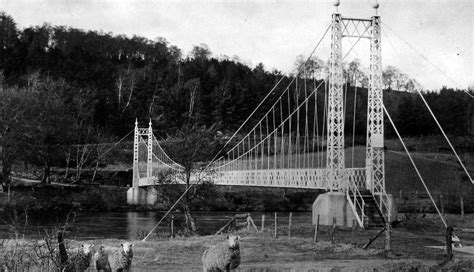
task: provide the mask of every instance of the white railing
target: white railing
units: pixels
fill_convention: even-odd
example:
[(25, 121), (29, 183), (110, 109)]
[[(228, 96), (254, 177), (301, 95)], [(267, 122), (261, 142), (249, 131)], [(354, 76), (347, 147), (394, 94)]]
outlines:
[[(264, 170), (247, 170), (221, 171), (213, 180), (216, 185), (252, 186), (273, 187), (302, 188), (323, 189), (330, 189), (327, 179), (327, 169), (322, 169), (318, 168), (314, 169), (305, 168), (303, 169), (286, 169)], [(365, 186), (365, 168), (347, 168), (345, 172), (345, 176), (348, 183), (363, 187)], [(340, 186), (345, 188), (346, 185)]]
[(214, 184), (220, 185), (249, 186), (280, 187), (299, 188), (306, 188), (323, 189), (327, 187), (326, 170), (324, 169), (278, 169), (276, 170), (249, 170), (227, 171), (222, 171), (214, 180)]
[(390, 223), (391, 217), (391, 212), (390, 201), (388, 196), (385, 191), (381, 191), (383, 192), (374, 192), (372, 195), (375, 200), (376, 203), (378, 208), (382, 215), (386, 223)]
[(359, 190), (360, 187), (356, 186), (356, 183), (351, 182), (350, 181), (348, 185), (348, 189), (346, 192), (346, 196), (349, 203), (352, 209), (358, 223), (361, 228), (364, 228), (365, 214), (365, 202)]

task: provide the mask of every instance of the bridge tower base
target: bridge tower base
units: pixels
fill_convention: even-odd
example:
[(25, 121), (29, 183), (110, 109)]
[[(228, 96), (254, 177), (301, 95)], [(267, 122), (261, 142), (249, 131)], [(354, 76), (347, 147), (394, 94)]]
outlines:
[(127, 204), (132, 205), (152, 205), (156, 204), (157, 200), (157, 194), (158, 196), (157, 189), (153, 186), (148, 186), (146, 187), (133, 187), (128, 189), (127, 192)]
[(318, 195), (312, 206), (312, 221), (315, 225), (319, 214), (319, 224), (322, 225), (329, 226), (333, 224), (333, 218), (337, 219), (336, 220), (336, 226), (345, 227), (352, 227), (353, 221), (354, 223), (356, 219), (346, 197), (346, 194), (342, 192), (330, 192)]
[[(358, 224), (353, 211), (346, 197), (346, 194), (342, 192), (330, 192), (318, 195), (312, 206), (312, 223), (316, 225), (318, 216), (319, 214), (319, 224), (322, 225), (329, 226), (333, 225), (333, 218), (336, 218), (336, 226), (343, 227), (352, 227), (354, 222), (357, 226)], [(385, 203), (389, 203), (391, 217), (389, 219), (392, 224), (397, 218), (397, 210), (394, 198), (391, 194), (374, 194), (374, 200), (379, 202), (379, 198), (383, 198)], [(369, 219), (374, 217), (372, 213), (377, 213), (377, 210), (370, 210), (372, 212), (366, 211), (366, 215)]]

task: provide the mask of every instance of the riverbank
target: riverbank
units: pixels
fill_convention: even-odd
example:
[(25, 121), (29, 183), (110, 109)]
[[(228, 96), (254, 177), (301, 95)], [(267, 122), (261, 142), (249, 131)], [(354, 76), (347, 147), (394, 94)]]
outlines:
[[(39, 212), (51, 212), (66, 213), (71, 210), (88, 211), (167, 211), (167, 206), (159, 199), (155, 205), (146, 206), (142, 205), (136, 206), (128, 205), (126, 196), (129, 187), (99, 186), (65, 186), (45, 184), (33, 184), (28, 186), (20, 185), (11, 188), (11, 202), (8, 201), (6, 193), (0, 194), (0, 209), (14, 209), (22, 211)], [(192, 210), (197, 211), (275, 211), (311, 211), (312, 204), (317, 196), (322, 191), (316, 190), (293, 189), (285, 188), (235, 187), (227, 186), (212, 186), (205, 196), (192, 201)], [(168, 186), (167, 191), (175, 190), (178, 195), (185, 189), (174, 184), (175, 187)], [(158, 186), (157, 190), (163, 190)]]
[(0, 207), (7, 211), (13, 209), (21, 211), (59, 213), (66, 213), (71, 210), (98, 211), (124, 211), (131, 208), (127, 206), (126, 199), (126, 192), (127, 188), (119, 187), (111, 187), (103, 188), (87, 186), (64, 186), (45, 184), (36, 184), (29, 186), (16, 186), (11, 188), (10, 197), (10, 202), (6, 193), (0, 194)]
[[(371, 230), (337, 228), (335, 235), (335, 243), (331, 244), (331, 228), (322, 226), (319, 231), (317, 243), (313, 243), (313, 234), (314, 229), (311, 222), (297, 222), (292, 229), (292, 236), (288, 237), (288, 224), (279, 224), (277, 238), (274, 237), (274, 227), (271, 220), (266, 224), (264, 232), (257, 232), (249, 230), (243, 230), (232, 233), (240, 236), (240, 247), (242, 258), (238, 271), (398, 271), (438, 271), (442, 269), (453, 271), (468, 271), (474, 268), (474, 256), (454, 251), (455, 261), (445, 265), (440, 265), (445, 259), (445, 254), (442, 249), (428, 248), (428, 246), (443, 246), (444, 235), (442, 226), (436, 223), (436, 217), (411, 217), (405, 222), (404, 226), (392, 229), (391, 251), (385, 251), (383, 235), (376, 240), (367, 250), (362, 249), (363, 245), (380, 230), (375, 229)], [(154, 233), (145, 243), (140, 240), (132, 240), (134, 253), (133, 264), (134, 271), (202, 271), (201, 262), (201, 257), (204, 250), (211, 246), (224, 241), (227, 234), (215, 235), (169, 238), (163, 233)], [(113, 239), (100, 239), (79, 241), (66, 239), (66, 243), (70, 251), (74, 251), (84, 243), (93, 243), (96, 249), (103, 244), (107, 249), (118, 248), (125, 240)], [(466, 232), (458, 232), (464, 246), (472, 246), (474, 242), (474, 234)], [(474, 217), (470, 216), (464, 222), (459, 221), (457, 227), (472, 227)], [(19, 240), (23, 245), (27, 244), (31, 248), (44, 242), (31, 240)], [(448, 222), (453, 223), (455, 218), (448, 217)], [(58, 246), (53, 241), (53, 247)]]

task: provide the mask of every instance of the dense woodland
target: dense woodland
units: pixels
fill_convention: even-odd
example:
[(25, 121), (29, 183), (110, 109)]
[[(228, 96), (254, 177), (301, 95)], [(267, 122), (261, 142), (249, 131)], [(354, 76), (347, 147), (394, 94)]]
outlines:
[[(168, 43), (165, 38), (149, 39), (137, 36), (129, 37), (100, 31), (89, 31), (63, 26), (45, 25), (18, 29), (13, 18), (7, 14), (0, 13), (0, 143), (4, 178), (8, 176), (13, 162), (20, 161), (43, 167), (49, 171), (49, 167), (64, 163), (64, 146), (117, 140), (132, 130), (136, 118), (144, 125), (151, 119), (157, 134), (164, 138), (174, 135), (184, 126), (194, 125), (214, 128), (226, 134), (231, 134), (247, 117), (280, 78), (284, 76), (283, 83), (290, 81), (293, 76), (316, 82), (322, 81), (326, 63), (316, 57), (306, 64), (312, 75), (297, 73), (286, 75), (279, 71), (268, 71), (262, 63), (252, 68), (244, 64), (236, 57), (214, 56), (209, 48), (203, 44), (196, 46), (189, 54)], [(390, 65), (384, 71), (384, 102), (403, 136), (424, 136), (440, 133), (414, 88), (421, 88), (416, 81)], [(473, 133), (473, 100), (463, 91), (446, 87), (441, 90), (425, 91), (425, 97), (448, 134), (465, 136)], [(356, 59), (344, 66), (347, 79), (347, 122), (352, 123), (353, 99), (356, 84), (358, 88), (357, 99), (356, 133), (361, 139), (365, 138), (367, 89), (366, 69)], [(387, 137), (394, 137), (387, 121)], [(347, 133), (352, 133), (352, 126), (346, 126)], [(296, 58), (295, 66), (301, 63), (301, 58)], [(325, 101), (322, 92), (320, 101)], [(276, 89), (275, 96), (282, 90)], [(255, 121), (260, 116), (257, 111)]]

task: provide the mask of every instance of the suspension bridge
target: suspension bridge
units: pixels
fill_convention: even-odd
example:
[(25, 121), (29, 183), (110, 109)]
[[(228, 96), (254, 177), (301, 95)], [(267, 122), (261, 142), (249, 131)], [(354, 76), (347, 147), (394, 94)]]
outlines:
[[(213, 172), (211, 179), (217, 185), (321, 189), (328, 192), (318, 196), (313, 206), (313, 222), (318, 215), (322, 225), (331, 225), (333, 218), (337, 218), (337, 225), (350, 226), (355, 222), (361, 227), (368, 227), (374, 224), (385, 225), (393, 220), (396, 212), (392, 197), (387, 194), (385, 186), (384, 137), (384, 111), (398, 136), (402, 140), (383, 104), (381, 20), (377, 14), (378, 4), (374, 4), (375, 16), (363, 19), (344, 17), (336, 11), (332, 16), (329, 25), (306, 62), (301, 65), (295, 75), (286, 79), (282, 77), (252, 113), (227, 142), (205, 169)], [(368, 40), (369, 63), (367, 115), (365, 165), (354, 167), (353, 158), (350, 167), (346, 166), (345, 128), (347, 92), (343, 90), (347, 79), (343, 72), (343, 61), (361, 40)], [(155, 186), (164, 173), (174, 177), (175, 183), (185, 183), (181, 174), (185, 169), (167, 155), (153, 134), (152, 124), (142, 129), (136, 121), (134, 130), (133, 175), (133, 185), (128, 194), (128, 201), (132, 204), (156, 201)], [(319, 45), (326, 39), (330, 39), (329, 70), (317, 73), (306, 65), (316, 53)], [(203, 171), (194, 175), (191, 184), (197, 184), (207, 174)], [(343, 53), (343, 40), (351, 40), (351, 46)], [(143, 193), (142, 187), (154, 187), (151, 192)], [(424, 182), (410, 157), (420, 179)], [(356, 111), (354, 106), (354, 121)]]
[[(333, 194), (330, 201), (348, 203), (353, 215), (361, 227), (365, 227), (367, 218), (366, 202), (374, 203), (383, 223), (391, 219), (390, 196), (386, 195), (385, 184), (383, 142), (382, 78), (380, 17), (376, 15), (368, 19), (347, 18), (335, 12), (329, 26), (308, 60), (312, 57), (321, 42), (330, 31), (331, 46), (330, 63), (327, 77), (320, 80), (314, 79), (314, 71), (307, 71), (305, 63), (299, 67), (298, 72), (272, 102), (266, 96), (254, 112), (266, 102), (272, 104), (246, 134), (239, 129), (226, 144), (223, 152), (208, 167), (216, 173), (213, 182), (218, 185), (279, 187), (317, 189), (327, 190)], [(344, 127), (345, 123), (343, 62), (342, 42), (343, 38), (370, 39), (370, 70), (368, 96), (366, 163), (365, 167), (349, 168), (345, 165)], [(167, 171), (174, 173), (183, 171), (183, 167), (171, 159), (163, 150), (156, 139), (150, 121), (149, 128), (140, 128), (135, 124), (133, 171), (133, 187), (129, 197), (131, 202), (136, 202), (139, 197), (137, 187), (155, 185), (160, 172)], [(332, 219), (330, 208), (325, 205), (322, 207), (315, 207), (323, 222)], [(318, 109), (318, 98), (325, 100), (324, 109)], [(232, 147), (228, 146), (239, 132), (241, 136)], [(324, 124), (322, 129), (318, 128), (321, 117)], [(324, 117), (317, 116), (322, 110)], [(329, 206), (340, 205), (329, 202)], [(275, 87), (269, 94), (274, 94)]]

